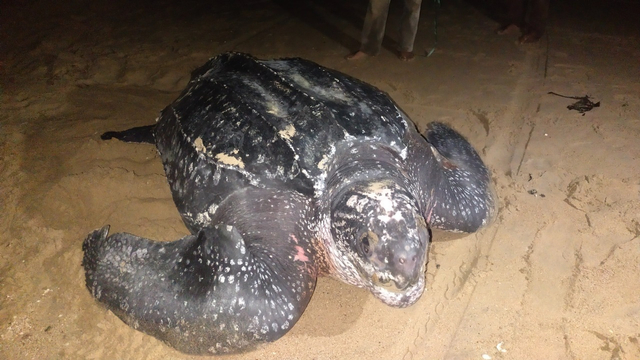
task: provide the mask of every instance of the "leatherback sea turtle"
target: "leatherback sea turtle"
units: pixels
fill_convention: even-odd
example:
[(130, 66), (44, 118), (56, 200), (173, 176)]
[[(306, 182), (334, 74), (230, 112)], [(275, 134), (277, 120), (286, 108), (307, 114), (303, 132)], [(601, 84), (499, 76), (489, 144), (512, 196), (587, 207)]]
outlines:
[(312, 295), (317, 276), (325, 274), (366, 289), (384, 303), (401, 308), (415, 303), (424, 291), (426, 259), (430, 240), (429, 226), (452, 231), (472, 232), (488, 222), (494, 209), (489, 172), (472, 146), (460, 134), (440, 123), (431, 123), (422, 136), (415, 126), (385, 93), (359, 80), (299, 58), (262, 61), (245, 54), (227, 53), (217, 56), (195, 71), (188, 86), (173, 103), (164, 109), (154, 125), (103, 134), (103, 140), (114, 137), (126, 141), (149, 142), (157, 146), (176, 205), (191, 235), (172, 242), (157, 242), (121, 232), (107, 237), (108, 225), (91, 233), (83, 243), (87, 287), (94, 296), (130, 326), (153, 336), (186, 353), (206, 354), (248, 351), (263, 342), (274, 341), (290, 330), (304, 311)]

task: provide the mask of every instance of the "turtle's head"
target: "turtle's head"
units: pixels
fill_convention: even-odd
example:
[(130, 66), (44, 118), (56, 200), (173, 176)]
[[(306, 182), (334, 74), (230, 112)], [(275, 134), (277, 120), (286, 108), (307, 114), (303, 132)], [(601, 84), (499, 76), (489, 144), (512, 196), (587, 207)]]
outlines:
[(391, 180), (368, 180), (354, 183), (332, 200), (331, 208), (331, 232), (337, 248), (345, 255), (340, 259), (333, 259), (342, 279), (354, 285), (369, 289), (375, 296), (388, 305), (402, 307), (411, 305), (420, 297), (424, 289), (424, 273), (430, 237), (426, 223), (418, 208), (416, 201), (405, 188)]

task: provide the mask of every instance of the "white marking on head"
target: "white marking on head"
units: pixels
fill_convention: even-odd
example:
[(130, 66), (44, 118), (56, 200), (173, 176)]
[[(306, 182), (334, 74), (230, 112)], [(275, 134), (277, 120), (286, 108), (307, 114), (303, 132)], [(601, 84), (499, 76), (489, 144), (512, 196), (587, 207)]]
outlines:
[(346, 205), (353, 208), (354, 207), (355, 207), (357, 203), (358, 197), (354, 195), (353, 195), (347, 200)]
[(399, 211), (398, 211), (393, 215), (392, 219), (396, 221), (401, 221), (405, 220), (406, 221), (403, 216), (403, 214)]
[(318, 163), (317, 167), (321, 170), (325, 170), (326, 168), (327, 163), (329, 159), (329, 157), (326, 153), (321, 160)]
[(387, 181), (382, 181), (371, 183), (367, 188), (367, 192), (363, 193), (368, 197), (377, 201), (384, 210), (388, 212), (392, 211), (394, 209), (395, 201), (391, 198), (392, 190), (390, 187), (391, 183)]

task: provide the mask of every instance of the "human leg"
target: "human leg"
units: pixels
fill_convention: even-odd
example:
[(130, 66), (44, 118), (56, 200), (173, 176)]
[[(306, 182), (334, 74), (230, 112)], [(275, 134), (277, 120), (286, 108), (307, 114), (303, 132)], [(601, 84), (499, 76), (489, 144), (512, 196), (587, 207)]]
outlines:
[(399, 49), (402, 59), (402, 54), (412, 54), (408, 56), (413, 57), (413, 47), (418, 26), (420, 14), (421, 4), (422, 0), (405, 0), (401, 22)]
[(385, 31), (386, 24), (390, 0), (370, 0), (362, 32), (360, 51), (373, 56), (378, 54), (380, 50)]
[(529, 0), (527, 8), (527, 11), (524, 28), (522, 30), (522, 35), (520, 39), (520, 43), (527, 43), (534, 42), (540, 39), (544, 33), (548, 16), (549, 6), (550, 0)]
[(506, 8), (506, 14), (502, 15), (503, 19), (501, 22), (500, 27), (495, 31), (499, 34), (506, 34), (511, 32), (517, 29), (523, 29), (525, 18), (526, 4), (526, 0), (508, 0), (503, 3)]

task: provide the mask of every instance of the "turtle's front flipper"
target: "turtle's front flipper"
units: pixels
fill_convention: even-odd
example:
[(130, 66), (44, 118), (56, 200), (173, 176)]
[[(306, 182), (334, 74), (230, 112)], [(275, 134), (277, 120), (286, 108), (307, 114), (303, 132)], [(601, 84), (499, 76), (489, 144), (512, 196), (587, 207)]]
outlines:
[(425, 201), (425, 218), (432, 227), (450, 231), (473, 232), (489, 222), (494, 212), (494, 199), (489, 172), (478, 154), (467, 140), (454, 130), (443, 124), (434, 122), (429, 124), (424, 136), (428, 143), (432, 154), (423, 155), (424, 161), (418, 172), (419, 186)]
[(122, 131), (112, 131), (106, 132), (101, 135), (101, 140), (108, 140), (114, 138), (125, 142), (142, 143), (146, 143), (155, 144), (153, 132), (155, 128), (155, 124), (145, 126), (137, 127)]
[[(313, 267), (313, 256), (303, 248), (297, 234), (256, 242), (252, 240), (264, 235), (249, 231), (243, 235), (235, 227), (221, 224), (203, 229), (199, 233), (171, 242), (158, 242), (120, 232), (108, 237), (108, 226), (90, 233), (83, 245), (84, 255), (83, 264), (86, 274), (86, 285), (92, 295), (130, 326), (153, 336), (186, 353), (197, 354), (232, 353), (250, 350), (261, 343), (277, 340), (294, 325), (304, 310), (313, 292), (316, 276)], [(288, 231), (285, 219), (284, 224), (270, 223), (271, 227), (281, 231)]]

